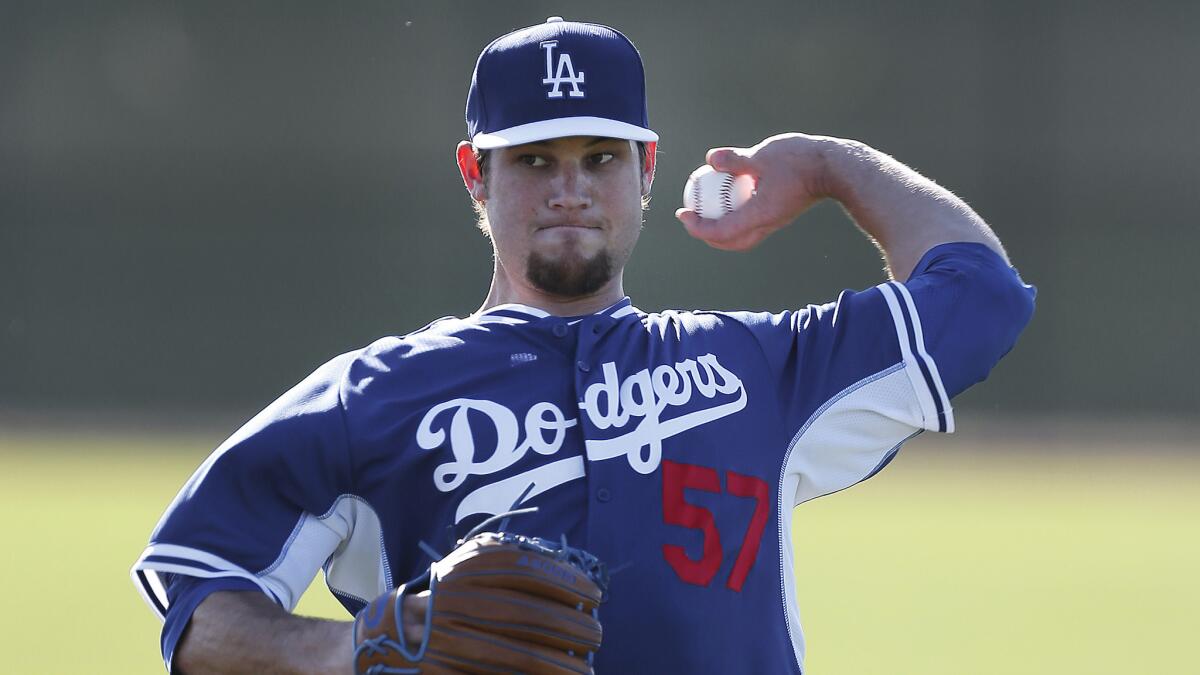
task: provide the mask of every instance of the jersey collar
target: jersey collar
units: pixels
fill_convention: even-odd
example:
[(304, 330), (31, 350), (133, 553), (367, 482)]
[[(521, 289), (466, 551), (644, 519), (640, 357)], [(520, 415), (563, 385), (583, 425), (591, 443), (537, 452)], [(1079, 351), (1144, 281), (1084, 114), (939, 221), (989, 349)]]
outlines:
[[(471, 318), (486, 322), (497, 319), (507, 319), (506, 323), (525, 322), (552, 317), (550, 313), (537, 308), (517, 303), (509, 303), (490, 308), (484, 311), (473, 314)], [(587, 315), (571, 317), (556, 317), (570, 321), (582, 319), (587, 316), (606, 317), (613, 319), (617, 319), (640, 312), (632, 303), (629, 297), (625, 296), (620, 300), (606, 308), (591, 315)]]

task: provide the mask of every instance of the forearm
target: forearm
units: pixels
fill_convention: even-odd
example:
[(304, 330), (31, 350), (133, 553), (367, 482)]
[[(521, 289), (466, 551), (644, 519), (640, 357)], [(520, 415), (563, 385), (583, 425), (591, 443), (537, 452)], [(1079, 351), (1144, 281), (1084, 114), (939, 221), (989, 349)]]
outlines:
[(174, 658), (175, 671), (190, 675), (227, 673), (296, 674), (352, 674), (353, 622), (340, 622), (300, 617), (288, 613), (262, 594), (251, 592), (225, 592), (212, 593), (199, 605), (193, 614)]
[(883, 252), (888, 268), (894, 278), (903, 280), (908, 277), (926, 251), (939, 244), (951, 242), (977, 242), (987, 245), (1008, 260), (1001, 243), (983, 219), (964, 202), (949, 191), (886, 154), (855, 141), (831, 138), (831, 150), (826, 153), (828, 194), (842, 204), (856, 224), (870, 236)]

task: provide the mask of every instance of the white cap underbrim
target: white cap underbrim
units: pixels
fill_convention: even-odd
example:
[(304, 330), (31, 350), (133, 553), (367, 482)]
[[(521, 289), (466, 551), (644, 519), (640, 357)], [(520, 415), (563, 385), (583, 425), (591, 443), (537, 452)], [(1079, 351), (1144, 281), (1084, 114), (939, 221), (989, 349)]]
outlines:
[(571, 136), (596, 136), (646, 142), (656, 142), (659, 138), (657, 134), (647, 129), (627, 123), (600, 117), (580, 116), (539, 121), (508, 128), (489, 133), (478, 133), (470, 140), (476, 149), (485, 150)]

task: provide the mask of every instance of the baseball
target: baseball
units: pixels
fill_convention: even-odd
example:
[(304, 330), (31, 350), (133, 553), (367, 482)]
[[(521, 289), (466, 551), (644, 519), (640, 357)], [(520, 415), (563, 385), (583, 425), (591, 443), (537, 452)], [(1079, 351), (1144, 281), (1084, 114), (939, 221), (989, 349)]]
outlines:
[(695, 170), (689, 177), (684, 188), (683, 199), (685, 207), (694, 211), (704, 218), (717, 219), (737, 209), (750, 198), (754, 191), (755, 181), (750, 175), (736, 175), (717, 171), (707, 164)]

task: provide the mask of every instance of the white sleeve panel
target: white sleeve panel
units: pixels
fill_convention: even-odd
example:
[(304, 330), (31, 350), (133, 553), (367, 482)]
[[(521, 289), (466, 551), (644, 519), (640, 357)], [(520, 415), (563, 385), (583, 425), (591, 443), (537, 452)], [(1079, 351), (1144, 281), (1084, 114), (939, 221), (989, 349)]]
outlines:
[(795, 478), (794, 492), (784, 495), (781, 513), (805, 501), (849, 487), (867, 478), (895, 454), (900, 444), (922, 429), (922, 409), (905, 365), (898, 365), (853, 385), (833, 398), (814, 414), (795, 436), (786, 454), (781, 479)]
[(349, 535), (332, 555), (325, 566), (326, 582), (331, 591), (367, 603), (394, 587), (391, 576), (379, 517), (368, 503), (357, 497), (346, 497), (339, 501), (336, 510), (351, 523)]
[(905, 363), (900, 363), (841, 392), (815, 413), (794, 437), (785, 457), (780, 477), (780, 491), (778, 497), (781, 585), (786, 622), (798, 665), (803, 669), (805, 646), (796, 594), (792, 534), (793, 509), (802, 502), (847, 488), (871, 476), (894, 456), (903, 442), (921, 432), (925, 417)]
[(331, 590), (366, 601), (374, 598), (390, 588), (380, 522), (376, 513), (365, 501), (355, 495), (344, 495), (322, 516), (303, 515), (275, 561), (266, 569), (254, 574), (233, 563), (201, 550), (182, 546), (153, 543), (147, 547), (130, 572), (143, 600), (163, 619), (169, 602), (159, 574), (171, 573), (203, 578), (238, 577), (252, 581), (266, 594), (287, 610), (292, 611), (318, 570), (325, 566), (327, 583)]

